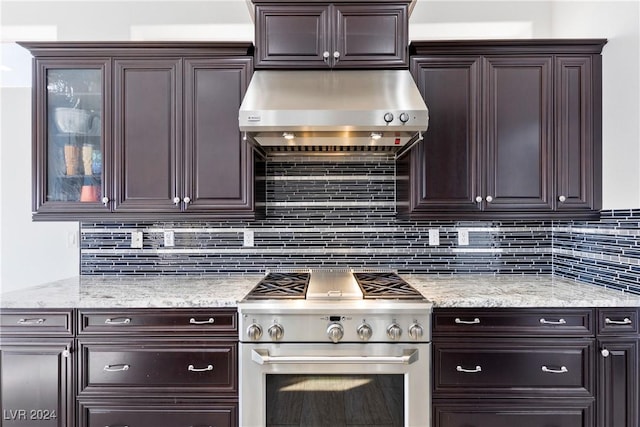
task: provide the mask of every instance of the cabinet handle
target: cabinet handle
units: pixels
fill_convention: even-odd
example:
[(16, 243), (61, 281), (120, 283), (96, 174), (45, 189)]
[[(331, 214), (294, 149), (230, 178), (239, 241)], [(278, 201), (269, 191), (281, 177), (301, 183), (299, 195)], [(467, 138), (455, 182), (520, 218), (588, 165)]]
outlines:
[(179, 204), (181, 200), (180, 198), (176, 196), (176, 197), (173, 198), (173, 202), (176, 206), (179, 205)]
[(556, 321), (548, 320), (544, 319), (546, 318), (542, 318), (538, 321), (542, 324), (558, 325), (562, 325), (566, 324), (566, 320), (562, 318)]
[(334, 61), (334, 65), (338, 63), (341, 55), (339, 51), (335, 51), (333, 54)]
[(105, 425), (105, 427), (130, 427), (127, 425)]
[(110, 200), (107, 196), (103, 197), (101, 201), (102, 201), (103, 205), (106, 207), (108, 204)]
[(189, 204), (191, 200), (190, 197), (185, 197), (184, 196), (183, 201), (185, 204)]
[(622, 325), (628, 325), (632, 324), (632, 322), (630, 318), (626, 318), (626, 317), (621, 321), (613, 320), (609, 318), (605, 318), (605, 324)]
[(117, 364), (115, 365), (105, 365), (103, 369), (104, 371), (111, 372), (116, 372), (125, 371), (129, 370), (130, 366), (131, 365), (125, 364)]
[(324, 51), (322, 57), (323, 55), (323, 60), (328, 66), (329, 64), (330, 53), (328, 51)]
[(564, 202), (566, 201), (566, 197), (563, 195), (562, 195), (558, 197), (558, 199), (560, 202)]
[(131, 318), (107, 318), (104, 323), (106, 324), (113, 325), (119, 325), (128, 324), (131, 322)]
[(466, 369), (459, 365), (456, 366), (456, 371), (466, 373), (477, 373), (482, 371), (481, 366), (477, 365), (474, 369)]
[(608, 349), (604, 348), (601, 351), (601, 355), (606, 358), (607, 357), (611, 354), (610, 353)]
[(561, 366), (560, 369), (553, 369), (549, 368), (546, 366), (542, 366), (541, 368), (542, 372), (552, 373), (557, 374), (561, 374), (566, 373), (569, 371), (568, 370), (565, 366)]
[(459, 318), (455, 318), (454, 321), (457, 324), (465, 324), (469, 325), (472, 324), (478, 324), (480, 323), (480, 319), (479, 318), (475, 318), (472, 320), (463, 320)]
[(22, 325), (36, 325), (44, 323), (47, 320), (44, 318), (22, 318), (17, 321), (17, 324)]
[(188, 364), (188, 371), (195, 372), (202, 372), (211, 371), (214, 369), (213, 365), (207, 365), (207, 367), (203, 368), (195, 368), (194, 365), (190, 364), (189, 366)]
[(493, 197), (491, 196), (487, 196), (485, 200), (488, 202), (486, 203), (491, 203), (493, 201)]
[(477, 196), (475, 199), (475, 200), (477, 203), (481, 203), (483, 200), (484, 199), (480, 196)]
[(196, 318), (190, 318), (189, 323), (192, 324), (198, 325), (207, 324), (212, 324), (215, 322), (214, 318), (208, 318), (210, 319), (200, 321), (195, 319)]

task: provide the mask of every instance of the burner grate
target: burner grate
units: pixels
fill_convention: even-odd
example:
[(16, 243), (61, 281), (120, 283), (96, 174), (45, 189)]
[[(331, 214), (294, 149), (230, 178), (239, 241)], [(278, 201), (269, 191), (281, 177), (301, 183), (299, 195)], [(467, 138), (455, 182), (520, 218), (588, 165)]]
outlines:
[(273, 272), (268, 274), (249, 292), (246, 299), (304, 299), (306, 294), (307, 288), (309, 283), (310, 273), (277, 273)]
[(365, 272), (361, 273), (354, 273), (354, 276), (363, 293), (364, 299), (423, 299), (424, 297), (414, 288), (395, 273), (391, 272)]

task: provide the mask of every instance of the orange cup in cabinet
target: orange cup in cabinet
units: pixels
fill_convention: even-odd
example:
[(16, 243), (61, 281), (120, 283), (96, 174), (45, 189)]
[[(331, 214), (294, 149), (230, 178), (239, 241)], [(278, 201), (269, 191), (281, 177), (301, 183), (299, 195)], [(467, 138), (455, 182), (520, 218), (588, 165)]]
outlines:
[(93, 202), (98, 200), (98, 190), (97, 186), (89, 185), (83, 185), (81, 189), (80, 200), (82, 202)]
[(66, 176), (72, 176), (77, 175), (81, 158), (81, 147), (74, 145), (64, 145), (64, 155), (66, 170)]

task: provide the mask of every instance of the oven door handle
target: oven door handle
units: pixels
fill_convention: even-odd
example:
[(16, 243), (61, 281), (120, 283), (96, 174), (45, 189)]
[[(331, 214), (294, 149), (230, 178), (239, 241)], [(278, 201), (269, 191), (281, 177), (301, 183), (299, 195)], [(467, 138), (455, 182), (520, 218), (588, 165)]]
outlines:
[(411, 364), (418, 360), (418, 349), (410, 349), (404, 350), (402, 356), (270, 356), (268, 350), (264, 349), (253, 349), (251, 353), (253, 361), (261, 365), (270, 364), (305, 364), (309, 363), (334, 364)]

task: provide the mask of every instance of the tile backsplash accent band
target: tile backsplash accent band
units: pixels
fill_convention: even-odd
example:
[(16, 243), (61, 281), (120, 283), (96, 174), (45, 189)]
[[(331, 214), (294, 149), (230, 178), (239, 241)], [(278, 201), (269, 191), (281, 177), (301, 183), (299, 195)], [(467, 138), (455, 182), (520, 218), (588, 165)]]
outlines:
[[(197, 276), (236, 272), (261, 273), (269, 269), (288, 268), (388, 268), (407, 273), (447, 274), (462, 273), (555, 274), (640, 294), (640, 249), (638, 245), (640, 210), (604, 211), (601, 221), (414, 221), (397, 219), (395, 209), (395, 161), (388, 156), (335, 159), (302, 156), (274, 158), (267, 163), (267, 215), (265, 219), (254, 221), (197, 221), (136, 223), (118, 222), (81, 224), (81, 275), (174, 275)], [(130, 248), (130, 231), (143, 231), (143, 249)], [(175, 247), (164, 247), (164, 231), (174, 231)], [(429, 229), (439, 230), (439, 246), (429, 246)], [(457, 232), (465, 228), (469, 234), (469, 245), (459, 245)], [(254, 247), (243, 247), (245, 230), (253, 233)]]

